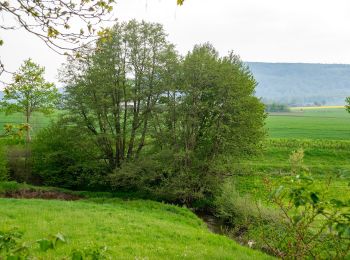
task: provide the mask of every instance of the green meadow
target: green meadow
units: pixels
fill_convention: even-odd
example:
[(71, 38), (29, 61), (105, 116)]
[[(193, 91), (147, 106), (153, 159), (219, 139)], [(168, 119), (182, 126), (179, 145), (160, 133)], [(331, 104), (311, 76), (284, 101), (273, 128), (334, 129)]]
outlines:
[[(95, 251), (104, 256), (122, 259), (155, 259), (159, 258), (176, 259), (267, 259), (268, 257), (262, 253), (241, 246), (228, 238), (209, 232), (207, 226), (188, 209), (150, 201), (111, 199), (90, 199), (71, 202), (63, 201), (25, 200), (0, 199), (0, 231), (10, 227), (17, 227), (23, 234), (21, 242), (34, 241), (33, 254), (41, 259), (61, 259), (69, 257), (75, 250)], [(238, 190), (243, 194), (249, 193), (260, 200), (268, 199), (268, 192), (263, 182), (268, 179), (277, 187), (281, 185), (288, 185), (288, 176), (290, 172), (289, 155), (302, 147), (304, 151), (304, 169), (312, 174), (321, 191), (330, 197), (350, 200), (350, 115), (342, 108), (319, 108), (315, 109), (297, 108), (288, 113), (273, 113), (268, 116), (266, 123), (268, 135), (263, 151), (257, 156), (232, 164), (233, 176)], [(67, 242), (60, 245), (54, 250), (40, 251), (35, 241), (61, 232), (67, 238)], [(55, 115), (48, 117), (38, 114), (33, 117), (33, 133), (46, 126)], [(21, 115), (6, 116), (0, 113), (1, 124), (22, 122)], [(328, 188), (325, 183), (330, 180)]]
[(321, 186), (328, 180), (330, 184), (327, 190), (328, 196), (335, 198), (350, 199), (350, 191), (349, 187), (350, 179), (350, 114), (346, 112), (344, 108), (294, 108), (290, 113), (269, 113), (266, 123), (269, 138), (266, 143), (263, 152), (257, 156), (245, 160), (234, 165), (235, 173), (235, 179), (238, 189), (244, 193), (252, 193), (258, 198), (267, 198), (268, 195), (263, 183), (265, 178), (269, 178), (276, 186), (286, 184), (284, 181), (289, 174), (291, 168), (289, 158), (291, 153), (300, 149), (304, 150), (303, 164), (306, 171), (310, 172), (315, 180), (320, 185), (320, 189), (325, 188)]
[[(243, 247), (226, 237), (209, 232), (205, 224), (188, 209), (155, 202), (138, 200), (128, 201), (118, 199), (100, 200), (102, 199), (68, 202), (70, 201), (60, 201), (0, 199), (0, 230), (6, 230), (10, 227), (18, 227), (18, 232), (24, 232), (20, 242), (34, 243), (31, 247), (31, 254), (39, 259), (71, 259), (75, 251), (82, 253), (93, 252), (99, 257), (93, 259), (232, 259), (270, 259), (270, 257), (262, 253)], [(58, 244), (55, 249), (50, 249), (45, 252), (39, 249), (37, 241), (59, 233), (63, 235), (66, 242)]]
[(288, 113), (270, 113), (267, 119), (266, 124), (270, 138), (290, 138), (305, 139), (350, 140), (350, 115), (346, 112), (344, 108), (316, 108), (312, 109), (308, 108), (296, 108)]
[[(34, 134), (49, 125), (50, 122), (56, 118), (59, 112), (53, 112), (55, 113), (49, 115), (45, 115), (41, 113), (33, 113), (30, 124), (32, 130), (31, 130)], [(6, 115), (5, 113), (0, 111), (0, 134), (4, 128), (7, 124), (20, 124), (25, 122), (25, 118), (23, 114), (21, 113), (15, 113), (10, 115)]]

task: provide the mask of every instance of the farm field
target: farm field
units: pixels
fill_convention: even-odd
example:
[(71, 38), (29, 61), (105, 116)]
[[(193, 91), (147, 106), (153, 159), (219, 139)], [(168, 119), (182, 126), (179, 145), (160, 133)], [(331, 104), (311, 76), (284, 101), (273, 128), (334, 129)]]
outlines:
[[(48, 126), (51, 120), (55, 119), (59, 112), (55, 112), (55, 113), (49, 115), (45, 115), (41, 113), (33, 113), (31, 120), (32, 133), (34, 133), (34, 134), (47, 126)], [(20, 124), (25, 122), (25, 118), (23, 114), (19, 113), (15, 113), (10, 115), (6, 115), (5, 113), (0, 111), (0, 134), (4, 128), (5, 124)]]
[(55, 248), (44, 252), (39, 250), (39, 246), (35, 243), (32, 247), (31, 254), (42, 259), (66, 259), (71, 256), (74, 250), (81, 250), (78, 252), (94, 252), (100, 256), (92, 259), (157, 259), (161, 258), (174, 259), (260, 259), (271, 259), (262, 253), (241, 246), (226, 237), (210, 233), (205, 224), (188, 209), (149, 201), (124, 201), (117, 199), (88, 201), (60, 201), (0, 199), (0, 230), (7, 230), (11, 227), (20, 227), (19, 231), (24, 233), (22, 240), (28, 242), (36, 241), (59, 233), (64, 235), (68, 243), (62, 243)]
[(290, 173), (290, 166), (289, 157), (292, 152), (302, 148), (304, 151), (303, 163), (307, 171), (311, 173), (316, 183), (320, 183), (320, 189), (327, 179), (332, 181), (327, 195), (333, 198), (350, 199), (350, 191), (349, 187), (350, 179), (350, 114), (347, 113), (344, 108), (335, 107), (333, 108), (295, 108), (289, 113), (272, 113), (268, 116), (266, 125), (269, 137), (264, 150), (260, 155), (246, 160), (234, 166), (236, 174), (235, 179), (238, 189), (244, 193), (252, 193), (258, 198), (265, 198), (269, 196), (264, 188), (263, 179), (267, 177), (271, 179), (277, 187), (283, 184), (285, 177)]
[(334, 107), (336, 108), (310, 108), (295, 108), (289, 113), (272, 113), (268, 116), (266, 124), (270, 138), (291, 138), (314, 139), (347, 140), (350, 140), (350, 115), (346, 112), (344, 108)]
[[(266, 121), (266, 128), (268, 132), (268, 136), (271, 138), (316, 139), (339, 140), (350, 140), (350, 115), (341, 107), (299, 107), (297, 108), (292, 108), (291, 112), (287, 113), (270, 113)], [(59, 112), (46, 116), (40, 113), (35, 113), (32, 118), (32, 123), (31, 123), (34, 133), (48, 125), (51, 120), (55, 119)], [(16, 123), (18, 124), (24, 122), (24, 117), (22, 114), (18, 113), (11, 115), (6, 115), (2, 112), (0, 112), (0, 129), (3, 129), (4, 125), (8, 123)]]

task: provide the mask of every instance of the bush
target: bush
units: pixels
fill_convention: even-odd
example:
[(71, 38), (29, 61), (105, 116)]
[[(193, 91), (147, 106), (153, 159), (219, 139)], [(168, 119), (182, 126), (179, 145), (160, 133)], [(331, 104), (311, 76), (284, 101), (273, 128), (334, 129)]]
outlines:
[(271, 209), (261, 206), (259, 202), (255, 201), (248, 195), (242, 195), (238, 192), (232, 179), (228, 179), (221, 188), (221, 192), (214, 198), (215, 215), (221, 220), (230, 228), (230, 232), (235, 238), (239, 238), (240, 242), (247, 243), (251, 240), (254, 240), (254, 243), (258, 243), (260, 233), (255, 234), (258, 226), (266, 226), (272, 222), (279, 223), (281, 220), (274, 209)]
[(8, 171), (7, 158), (5, 150), (5, 148), (0, 142), (0, 181), (4, 181), (8, 179)]
[[(273, 232), (268, 231), (263, 233), (264, 241), (267, 247), (276, 255), (283, 258), (302, 259), (308, 258), (317, 259), (341, 259), (350, 257), (350, 201), (343, 201), (326, 197), (327, 192), (330, 182), (326, 183), (323, 188), (315, 184), (310, 174), (304, 173), (292, 175), (288, 186), (281, 186), (275, 190), (271, 190), (270, 200), (273, 206), (278, 209), (284, 220), (277, 229), (283, 230), (283, 236), (276, 236), (276, 230)], [(268, 187), (271, 187), (267, 182)]]
[(30, 158), (31, 156), (31, 150), (30, 145), (25, 146), (21, 145), (12, 145), (8, 147), (7, 156), (8, 160), (9, 174), (9, 179), (14, 180), (18, 182), (25, 182), (35, 184), (39, 184), (38, 178), (32, 175), (32, 167)]
[(128, 192), (140, 192), (146, 194), (151, 198), (158, 200), (162, 200), (175, 203), (184, 204), (193, 207), (203, 207), (207, 205), (210, 198), (219, 184), (220, 183), (213, 172), (209, 170), (200, 170), (201, 168), (191, 168), (192, 171), (186, 171), (186, 169), (176, 168), (177, 162), (180, 158), (173, 155), (171, 151), (162, 150), (162, 153), (149, 154), (132, 161), (123, 164), (120, 169), (116, 169), (113, 173), (109, 175), (109, 182), (114, 190), (120, 190)]
[(102, 187), (105, 185), (107, 170), (105, 163), (96, 149), (92, 139), (87, 136), (83, 129), (70, 125), (65, 125), (65, 123), (60, 121), (39, 132), (32, 144), (32, 156), (33, 170), (34, 174), (40, 178), (43, 184), (73, 189), (94, 189)]

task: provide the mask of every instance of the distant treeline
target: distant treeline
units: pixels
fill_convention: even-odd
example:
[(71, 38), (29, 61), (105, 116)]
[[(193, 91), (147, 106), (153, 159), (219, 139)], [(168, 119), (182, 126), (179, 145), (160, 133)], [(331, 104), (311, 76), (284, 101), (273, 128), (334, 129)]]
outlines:
[(274, 102), (287, 104), (291, 106), (318, 105), (344, 105), (346, 96), (350, 96), (350, 65), (340, 64), (313, 64), (291, 63), (270, 63), (246, 62), (259, 84), (256, 90), (256, 95), (262, 98), (265, 104)]
[(265, 104), (265, 111), (268, 112), (290, 112), (290, 108), (285, 104), (277, 103), (273, 102), (275, 103)]

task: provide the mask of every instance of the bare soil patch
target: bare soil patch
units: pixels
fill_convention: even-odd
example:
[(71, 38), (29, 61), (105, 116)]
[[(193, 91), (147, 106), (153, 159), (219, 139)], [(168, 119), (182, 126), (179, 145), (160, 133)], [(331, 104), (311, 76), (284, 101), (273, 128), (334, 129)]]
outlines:
[(3, 194), (0, 195), (0, 197), (11, 198), (16, 198), (21, 199), (19, 198), (32, 199), (39, 199), (58, 200), (62, 200), (73, 201), (77, 200), (82, 199), (81, 197), (76, 195), (62, 192), (58, 191), (54, 191), (34, 190), (18, 190), (14, 191), (8, 191)]

